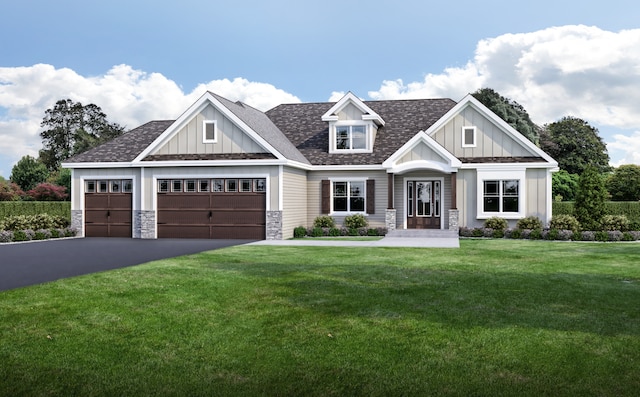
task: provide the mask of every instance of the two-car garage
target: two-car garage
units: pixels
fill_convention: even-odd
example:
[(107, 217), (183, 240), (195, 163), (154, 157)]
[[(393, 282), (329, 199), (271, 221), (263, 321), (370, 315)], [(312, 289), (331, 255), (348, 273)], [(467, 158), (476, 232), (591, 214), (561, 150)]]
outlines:
[[(201, 178), (199, 179), (161, 179), (157, 181), (156, 220), (157, 238), (238, 239), (264, 239), (266, 227), (266, 180), (262, 178)], [(132, 185), (130, 180), (86, 180), (85, 185), (85, 237), (132, 237)]]

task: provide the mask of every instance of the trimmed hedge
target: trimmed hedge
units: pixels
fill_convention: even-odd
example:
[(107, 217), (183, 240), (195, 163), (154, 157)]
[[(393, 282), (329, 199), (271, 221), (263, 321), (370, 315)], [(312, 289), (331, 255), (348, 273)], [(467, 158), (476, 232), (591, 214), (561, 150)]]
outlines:
[(554, 229), (508, 229), (503, 232), (496, 233), (496, 230), (488, 228), (475, 228), (461, 227), (459, 231), (459, 236), (465, 238), (495, 238), (518, 239), (543, 240), (568, 241), (609, 241), (613, 242), (620, 241), (640, 241), (640, 231), (627, 231), (623, 232), (618, 230), (612, 231), (578, 231)]
[[(631, 225), (640, 225), (640, 201), (628, 202), (609, 201), (605, 203), (605, 215), (625, 215), (629, 221)], [(553, 215), (574, 215), (574, 210), (575, 202), (553, 202), (552, 207)]]
[(318, 227), (306, 228), (303, 226), (299, 226), (294, 229), (294, 238), (311, 237), (329, 237), (352, 236), (385, 236), (387, 233), (387, 229), (382, 227), (374, 228), (363, 227), (359, 228), (335, 227), (327, 228), (329, 227)]
[(10, 216), (25, 215), (29, 215), (48, 214), (54, 216), (60, 216), (70, 220), (71, 218), (71, 202), (57, 202), (35, 201), (2, 201), (0, 204), (0, 221)]

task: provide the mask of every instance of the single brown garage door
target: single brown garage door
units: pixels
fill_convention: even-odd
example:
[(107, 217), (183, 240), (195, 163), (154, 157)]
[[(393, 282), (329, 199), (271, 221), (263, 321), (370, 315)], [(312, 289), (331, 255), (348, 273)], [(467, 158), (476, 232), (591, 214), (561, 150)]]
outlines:
[(159, 180), (157, 201), (158, 215), (158, 238), (244, 239), (264, 239), (266, 222), (266, 188), (265, 179), (174, 179), (172, 180)]
[(85, 237), (132, 237), (132, 180), (87, 180), (85, 183)]

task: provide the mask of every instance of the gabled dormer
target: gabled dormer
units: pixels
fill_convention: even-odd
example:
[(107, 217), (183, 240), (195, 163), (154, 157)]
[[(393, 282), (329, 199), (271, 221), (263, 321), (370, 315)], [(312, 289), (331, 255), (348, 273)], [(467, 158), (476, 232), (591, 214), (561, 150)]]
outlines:
[(352, 93), (350, 91), (333, 106), (322, 117), (322, 121), (329, 122), (329, 153), (339, 154), (344, 153), (372, 153), (376, 135), (379, 127), (385, 124), (384, 120), (375, 112), (361, 100)]

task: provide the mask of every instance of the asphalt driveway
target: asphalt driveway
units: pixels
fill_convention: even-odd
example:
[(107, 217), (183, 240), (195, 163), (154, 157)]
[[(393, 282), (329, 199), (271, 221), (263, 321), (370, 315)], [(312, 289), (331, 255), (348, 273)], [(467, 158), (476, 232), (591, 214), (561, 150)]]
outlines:
[(0, 244), (0, 291), (32, 285), (85, 274), (132, 266), (155, 260), (173, 257), (247, 243), (252, 240), (210, 240), (188, 239), (156, 239), (104, 238), (74, 238), (70, 239), (57, 239), (17, 244)]

